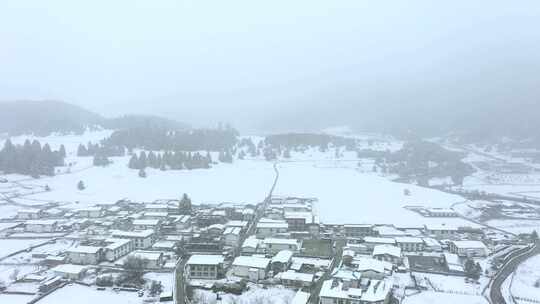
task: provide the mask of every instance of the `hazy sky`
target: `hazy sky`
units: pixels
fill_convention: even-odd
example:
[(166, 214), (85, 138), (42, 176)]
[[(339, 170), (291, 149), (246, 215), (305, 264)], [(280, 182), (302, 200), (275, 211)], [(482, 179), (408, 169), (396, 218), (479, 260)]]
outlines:
[(58, 99), (77, 104), (109, 116), (127, 113), (145, 113), (163, 115), (196, 124), (209, 124), (223, 119), (243, 128), (256, 128), (276, 121), (297, 119), (299, 128), (312, 126), (323, 117), (328, 124), (339, 123), (344, 116), (348, 120), (381, 112), (381, 120), (433, 110), (461, 108), (464, 112), (487, 105), (539, 104), (540, 91), (540, 1), (298, 1), (203, 1), (118, 1), (47, 1), (1, 0), (0, 5), (0, 100), (27, 99)]

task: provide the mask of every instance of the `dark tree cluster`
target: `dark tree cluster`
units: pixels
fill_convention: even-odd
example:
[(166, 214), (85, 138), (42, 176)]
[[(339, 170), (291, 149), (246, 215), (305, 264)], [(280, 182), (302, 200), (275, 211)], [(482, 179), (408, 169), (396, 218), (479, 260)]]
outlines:
[(218, 129), (198, 129), (173, 131), (163, 128), (154, 128), (132, 128), (115, 131), (111, 136), (103, 141), (103, 145), (107, 147), (125, 147), (131, 150), (137, 148), (148, 150), (177, 151), (222, 151), (232, 149), (236, 144), (238, 132), (232, 128)]
[(448, 150), (437, 144), (424, 141), (416, 140), (405, 143), (401, 149), (395, 152), (385, 151), (378, 151), (370, 149), (358, 150), (356, 155), (360, 158), (370, 158), (375, 159), (375, 165), (380, 168), (382, 172), (389, 172), (399, 174), (400, 178), (409, 180), (413, 179), (418, 181), (422, 185), (427, 185), (429, 178), (450, 176), (454, 184), (458, 185), (462, 184), (464, 178), (474, 172), (473, 167), (461, 160), (466, 156), (462, 153)]
[(48, 144), (41, 146), (40, 142), (36, 140), (32, 142), (26, 140), (23, 145), (13, 145), (9, 138), (5, 143), (3, 148), (0, 152), (0, 170), (7, 174), (14, 173), (28, 175), (37, 178), (41, 175), (46, 175), (50, 176), (54, 175), (54, 166), (63, 166), (66, 154), (64, 146), (61, 146), (59, 150), (53, 152)]
[(225, 151), (220, 151), (218, 158), (219, 161), (221, 162), (228, 163), (232, 163), (233, 161), (233, 157), (231, 151), (227, 150)]
[(348, 138), (344, 137), (325, 134), (305, 133), (287, 133), (281, 134), (270, 135), (265, 138), (265, 144), (275, 148), (282, 147), (292, 149), (300, 147), (319, 147), (321, 150), (326, 151), (329, 145), (338, 146), (345, 146), (348, 150), (352, 150), (356, 145), (356, 140), (352, 138)]
[[(259, 155), (259, 151), (257, 146), (255, 145), (251, 139), (252, 138), (242, 138), (238, 144), (239, 149), (240, 148), (247, 148), (247, 152), (251, 157), (255, 157)], [(245, 157), (246, 154), (247, 153), (242, 150), (240, 151), (243, 152), (243, 155), (242, 160), (244, 156)], [(240, 154), (239, 157), (240, 159)]]
[(114, 146), (107, 146), (98, 144), (94, 144), (89, 141), (87, 145), (79, 144), (77, 152), (77, 156), (83, 157), (90, 156), (111, 157), (120, 156), (125, 156), (125, 151), (124, 147)]
[(209, 168), (212, 161), (210, 154), (208, 153), (204, 156), (198, 152), (193, 153), (189, 152), (175, 152), (155, 153), (152, 151), (148, 153), (141, 151), (138, 156), (135, 152), (128, 163), (128, 168), (142, 170), (148, 167), (157, 169), (166, 170), (170, 169), (173, 170)]

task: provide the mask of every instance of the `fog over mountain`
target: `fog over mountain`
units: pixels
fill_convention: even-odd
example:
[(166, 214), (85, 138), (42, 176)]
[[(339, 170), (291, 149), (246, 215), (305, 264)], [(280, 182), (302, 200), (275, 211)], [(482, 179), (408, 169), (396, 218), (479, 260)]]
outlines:
[(505, 1), (455, 1), (444, 3), (429, 1), (388, 2), (384, 1), (277, 1), (262, 3), (251, 1), (130, 1), (95, 1), (83, 3), (68, 1), (7, 1), (0, 3), (0, 100), (51, 99), (69, 102), (109, 117), (130, 114), (159, 115), (194, 125), (214, 125), (219, 121), (228, 121), (241, 130), (251, 131), (290, 130), (312, 130), (334, 125), (348, 125), (361, 129), (404, 133), (411, 130), (425, 134), (473, 131), (482, 134), (534, 134), (539, 126), (536, 116), (540, 109), (540, 2), (525, 1), (510, 5)]

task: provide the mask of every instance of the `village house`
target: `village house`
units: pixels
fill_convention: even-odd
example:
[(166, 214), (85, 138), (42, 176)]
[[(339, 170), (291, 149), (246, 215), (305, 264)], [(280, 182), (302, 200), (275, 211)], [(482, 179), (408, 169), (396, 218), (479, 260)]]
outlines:
[(345, 224), (343, 227), (344, 232), (346, 237), (349, 238), (359, 238), (367, 236), (371, 236), (374, 235), (373, 225), (367, 224)]
[(265, 250), (267, 254), (269, 254), (273, 255), (283, 250), (287, 250), (295, 252), (299, 250), (300, 246), (299, 240), (293, 239), (270, 238), (266, 238), (262, 241), (265, 246)]
[(224, 230), (223, 234), (223, 238), (225, 245), (230, 246), (237, 246), (240, 240), (241, 228), (239, 227), (228, 227)]
[(440, 242), (433, 238), (422, 238), (422, 239), (424, 243), (424, 249), (425, 251), (436, 252), (441, 252), (442, 250), (442, 246), (440, 243)]
[(292, 262), (293, 252), (289, 250), (282, 250), (284, 251), (279, 251), (271, 260), (271, 270), (272, 270), (274, 274), (280, 272), (286, 271), (288, 269)]
[(254, 237), (249, 237), (244, 240), (244, 241), (241, 247), (241, 254), (244, 255), (251, 255), (257, 253), (263, 249), (263, 241)]
[(333, 260), (327, 259), (318, 258), (304, 257), (294, 257), (293, 255), (291, 264), (290, 269), (294, 270), (298, 272), (315, 273), (321, 271), (326, 271), (330, 266)]
[(69, 248), (66, 252), (68, 262), (75, 264), (86, 265), (96, 265), (101, 262), (104, 256), (103, 248), (98, 246), (78, 246), (76, 247)]
[(282, 285), (289, 288), (304, 288), (302, 287), (308, 288), (313, 285), (316, 277), (312, 274), (296, 272), (292, 270), (287, 271), (278, 273), (273, 277), (279, 280)]
[(172, 252), (177, 248), (177, 243), (176, 241), (166, 240), (161, 240), (163, 241), (158, 241), (151, 246), (152, 250), (156, 250)]
[(421, 238), (413, 237), (395, 237), (396, 245), (400, 247), (402, 251), (407, 252), (416, 252), (423, 251), (425, 246), (424, 242)]
[(371, 282), (365, 291), (361, 288), (351, 288), (344, 283), (336, 279), (331, 279), (323, 282), (320, 292), (319, 291), (320, 304), (383, 304), (388, 303), (391, 290), (391, 283), (384, 281), (375, 281)]
[(441, 225), (429, 224), (431, 225), (425, 225), (425, 232), (426, 234), (437, 238), (441, 238), (441, 237), (445, 238), (457, 235), (458, 233), (458, 228), (453, 226)]
[(82, 279), (84, 275), (87, 270), (87, 266), (76, 265), (70, 264), (61, 264), (51, 269), (52, 273), (54, 273), (55, 276), (63, 278), (69, 280), (78, 280)]
[(287, 233), (288, 229), (288, 225), (285, 221), (275, 220), (267, 220), (263, 221), (259, 221), (256, 226), (256, 233), (257, 237), (262, 237), (260, 238), (275, 236), (275, 235)]
[(159, 203), (155, 204), (146, 204), (144, 207), (144, 212), (168, 212), (169, 208), (169, 205), (164, 203)]
[(177, 230), (183, 230), (188, 228), (191, 227), (191, 216), (189, 215), (178, 215), (180, 216), (176, 216), (172, 222), (175, 225)]
[(311, 211), (290, 211), (284, 213), (284, 218), (288, 225), (288, 229), (292, 231), (304, 231), (308, 230), (310, 225), (314, 224), (318, 224), (314, 216)]
[(162, 221), (158, 219), (135, 219), (132, 224), (134, 229), (137, 230), (146, 230), (151, 229), (155, 231), (159, 231), (162, 223)]
[(391, 273), (393, 267), (391, 263), (370, 258), (362, 257), (354, 257), (351, 263), (361, 275), (362, 278), (374, 279), (375, 280), (380, 280)]
[(158, 251), (153, 251), (137, 250), (132, 252), (127, 256), (129, 257), (131, 256), (143, 259), (147, 261), (145, 268), (150, 269), (158, 269), (162, 268), (163, 264), (164, 264), (163, 253)]
[(105, 260), (112, 262), (118, 259), (134, 250), (134, 245), (132, 239), (113, 238), (109, 238), (104, 241), (108, 244), (104, 247), (105, 253)]
[(233, 275), (244, 278), (246, 278), (251, 281), (256, 282), (266, 278), (270, 263), (270, 259), (261, 257), (253, 256), (239, 256), (233, 261), (232, 266), (232, 271)]
[(401, 248), (399, 247), (388, 245), (379, 245), (375, 246), (372, 254), (373, 258), (378, 259), (376, 260), (384, 261), (397, 265), (401, 263)]
[(23, 209), (17, 211), (17, 219), (26, 220), (31, 220), (38, 219), (42, 217), (43, 217), (44, 213), (42, 210), (38, 209)]
[(449, 248), (450, 252), (462, 257), (482, 257), (487, 256), (488, 250), (486, 246), (483, 242), (479, 241), (469, 240), (464, 240), (462, 241), (451, 241), (449, 244)]
[(186, 272), (191, 279), (217, 279), (221, 274), (223, 270), (223, 264), (224, 260), (223, 256), (219, 255), (192, 255), (186, 263)]
[(375, 246), (382, 245), (392, 245), (392, 246), (396, 244), (396, 242), (394, 238), (390, 238), (372, 237), (364, 237), (363, 240), (365, 242), (361, 243), (366, 246), (371, 250), (373, 250)]
[(27, 220), (25, 223), (25, 231), (27, 232), (44, 233), (48, 233), (57, 231), (58, 224), (58, 220)]
[(429, 208), (424, 211), (426, 211), (425, 215), (431, 217), (457, 217), (458, 215), (453, 209), (447, 208)]
[(167, 212), (153, 212), (147, 211), (149, 212), (144, 212), (142, 218), (145, 219), (151, 219), (164, 221), (169, 215), (169, 213)]
[(135, 249), (145, 249), (151, 247), (155, 240), (155, 234), (153, 230), (144, 230), (142, 231), (115, 231), (111, 234), (113, 238), (129, 239), (133, 241), (133, 245)]
[(88, 208), (83, 208), (76, 210), (77, 215), (78, 217), (93, 218), (97, 218), (101, 217), (103, 213), (103, 209), (100, 207), (86, 207)]

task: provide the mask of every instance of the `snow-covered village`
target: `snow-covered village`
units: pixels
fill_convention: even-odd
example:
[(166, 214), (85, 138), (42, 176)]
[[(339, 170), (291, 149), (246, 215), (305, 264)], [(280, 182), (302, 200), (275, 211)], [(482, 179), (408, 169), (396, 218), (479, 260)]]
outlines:
[(0, 304), (540, 304), (540, 1), (460, 0), (446, 1), (282, 0), (264, 1), (242, 0), (91, 0), (0, 0)]
[[(395, 173), (389, 160), (365, 156), (376, 152), (397, 153), (405, 149), (420, 149), (386, 136), (350, 134), (345, 128), (331, 128), (314, 137), (327, 139), (324, 145), (301, 144), (292, 146), (274, 144), (281, 136), (240, 136), (227, 158), (223, 153), (209, 152), (209, 168), (176, 170), (153, 165), (151, 159), (162, 159), (163, 152), (140, 149), (126, 150), (125, 155), (105, 157), (106, 165), (96, 164), (100, 157), (81, 149), (105, 141), (115, 132), (108, 130), (87, 131), (80, 135), (16, 136), (3, 146), (23, 147), (46, 144), (48, 150), (65, 152), (63, 166), (54, 166), (54, 174), (29, 177), (14, 173), (2, 175), (0, 186), (0, 275), (2, 303), (73, 303), (75, 296), (78, 303), (259, 303), (305, 304), (430, 303), (448, 303), (458, 298), (466, 303), (524, 303), (538, 301), (539, 261), (536, 230), (540, 225), (540, 189), (536, 181), (540, 166), (508, 151), (492, 151), (476, 146), (458, 146), (449, 142), (429, 143), (430, 148), (460, 153), (465, 163), (475, 168), (475, 172), (455, 185), (456, 177), (443, 176), (405, 182), (403, 174)], [(135, 158), (140, 163), (142, 158), (147, 158), (147, 164), (131, 168)], [(440, 166), (434, 157), (432, 166)]]

